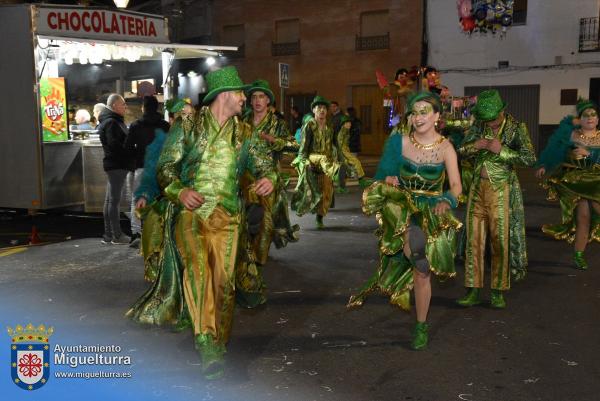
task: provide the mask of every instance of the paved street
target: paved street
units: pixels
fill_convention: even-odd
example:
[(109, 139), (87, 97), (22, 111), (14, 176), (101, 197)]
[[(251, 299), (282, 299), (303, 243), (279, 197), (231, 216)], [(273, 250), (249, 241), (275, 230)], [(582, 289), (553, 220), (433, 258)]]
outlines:
[[(146, 287), (141, 257), (129, 247), (100, 245), (102, 222), (99, 218), (37, 216), (35, 220), (42, 233), (51, 231), (53, 240), (69, 236), (70, 240), (42, 246), (0, 249), (0, 314), (3, 327), (29, 323), (51, 325), (56, 330), (49, 343), (65, 345), (84, 344), (118, 345), (131, 360), (132, 379), (59, 379), (54, 377), (41, 389), (29, 394), (11, 384), (6, 365), (9, 337), (0, 355), (5, 367), (0, 378), (0, 389), (12, 399), (53, 399), (55, 393), (86, 395), (86, 399), (208, 400), (467, 400), (474, 401), (545, 400), (597, 400), (600, 392), (600, 322), (597, 315), (600, 308), (600, 246), (592, 243), (587, 253), (590, 270), (584, 273), (571, 268), (571, 246), (544, 237), (539, 228), (542, 223), (559, 221), (559, 207), (546, 201), (528, 172), (524, 180), (530, 271), (526, 281), (515, 285), (507, 295), (508, 309), (499, 311), (483, 306), (464, 310), (455, 306), (454, 300), (463, 294), (461, 264), (457, 279), (434, 284), (430, 317), (430, 347), (419, 353), (408, 348), (414, 316), (389, 305), (385, 296), (373, 295), (361, 309), (349, 311), (344, 307), (350, 294), (372, 274), (377, 258), (374, 219), (361, 215), (359, 189), (353, 186), (347, 195), (338, 196), (336, 207), (325, 219), (326, 230), (316, 231), (312, 215), (295, 220), (302, 226), (301, 241), (282, 250), (273, 250), (265, 275), (269, 290), (269, 304), (256, 310), (236, 310), (232, 338), (228, 348), (226, 376), (210, 383), (202, 379), (191, 333), (171, 333), (168, 328), (139, 327), (122, 316)], [(2, 234), (27, 231), (26, 218), (2, 212)], [(53, 371), (68, 371), (68, 367), (52, 366)]]

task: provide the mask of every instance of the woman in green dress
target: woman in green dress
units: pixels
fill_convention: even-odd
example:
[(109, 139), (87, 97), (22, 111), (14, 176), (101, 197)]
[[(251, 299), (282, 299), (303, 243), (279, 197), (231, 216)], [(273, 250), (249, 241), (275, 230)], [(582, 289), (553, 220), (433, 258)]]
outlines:
[[(437, 131), (436, 126), (440, 116), (441, 104), (438, 96), (429, 92), (419, 92), (411, 97), (408, 102), (409, 118), (412, 128), (408, 135), (394, 134), (387, 140), (375, 177), (377, 181), (364, 191), (363, 198), (363, 211), (367, 214), (375, 213), (379, 224), (378, 232), (380, 257), (378, 269), (358, 293), (350, 298), (349, 307), (361, 306), (369, 292), (378, 290), (390, 296), (390, 302), (405, 310), (410, 310), (410, 289), (414, 287), (417, 320), (413, 335), (412, 348), (417, 350), (425, 348), (428, 342), (428, 326), (426, 322), (431, 298), (430, 272), (444, 278), (455, 276), (454, 258), (456, 246), (456, 234), (462, 224), (453, 216), (450, 209), (457, 207), (457, 199), (461, 193), (461, 184), (456, 153), (451, 143)], [(446, 174), (449, 180), (449, 191), (443, 191)]]
[(600, 139), (598, 107), (591, 102), (581, 100), (577, 106), (577, 118), (570, 116), (565, 117), (551, 137), (540, 157), (536, 174), (538, 178), (543, 178), (547, 173), (549, 177), (544, 180), (543, 186), (548, 189), (548, 200), (560, 200), (562, 224), (547, 224), (542, 227), (543, 232), (557, 239), (574, 243), (574, 267), (584, 270), (589, 267), (583, 255), (587, 244), (593, 240), (600, 242)]

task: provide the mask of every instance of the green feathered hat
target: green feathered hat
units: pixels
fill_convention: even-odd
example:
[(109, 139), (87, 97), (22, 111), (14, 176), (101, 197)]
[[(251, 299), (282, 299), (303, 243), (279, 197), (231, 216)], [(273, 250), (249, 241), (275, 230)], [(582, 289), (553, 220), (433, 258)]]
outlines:
[(274, 94), (270, 88), (269, 83), (265, 80), (259, 79), (250, 84), (246, 92), (247, 97), (251, 97), (252, 93), (259, 91), (264, 93), (268, 96), (270, 100), (270, 104), (273, 105), (275, 101)]
[(327, 107), (331, 106), (330, 105), (330, 102), (326, 99), (323, 97), (317, 94), (311, 103), (311, 111), (315, 106), (320, 105), (324, 105)]
[(481, 92), (477, 97), (477, 101), (471, 112), (477, 120), (484, 121), (488, 121), (495, 120), (498, 116), (505, 108), (507, 104), (502, 100), (498, 91), (494, 89)]
[(414, 104), (420, 101), (425, 101), (431, 104), (436, 112), (441, 112), (442, 108), (440, 97), (436, 94), (432, 92), (426, 91), (420, 91), (414, 93), (410, 95), (407, 101), (407, 109), (408, 113), (411, 113), (413, 108)]
[(230, 91), (245, 90), (249, 87), (244, 84), (238, 74), (237, 69), (233, 66), (228, 66), (208, 73), (205, 78), (207, 85), (208, 92), (203, 100), (203, 104), (206, 105), (212, 102), (217, 95), (223, 92)]
[(581, 98), (579, 98), (576, 107), (576, 109), (578, 117), (581, 117), (582, 113), (586, 110), (591, 108), (597, 111), (598, 111), (598, 106), (593, 102), (589, 100)]

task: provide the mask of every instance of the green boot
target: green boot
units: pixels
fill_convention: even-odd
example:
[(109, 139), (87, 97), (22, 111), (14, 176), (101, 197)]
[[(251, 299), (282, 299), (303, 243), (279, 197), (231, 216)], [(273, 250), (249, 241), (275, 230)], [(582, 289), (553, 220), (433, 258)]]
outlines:
[(364, 189), (365, 188), (369, 187), (374, 181), (373, 179), (362, 176), (364, 177), (360, 177), (358, 181), (360, 187)]
[(225, 346), (217, 343), (211, 335), (197, 335), (195, 339), (196, 348), (199, 352), (201, 359), (201, 367), (204, 377), (209, 380), (218, 379), (224, 374), (224, 364)]
[(323, 229), (324, 227), (323, 218), (324, 217), (320, 215), (316, 215), (316, 225), (317, 229)]
[(191, 320), (186, 316), (187, 317), (183, 317), (176, 323), (178, 324), (174, 325), (171, 329), (171, 332), (175, 333), (179, 333), (193, 327)]
[(421, 350), (427, 347), (428, 341), (428, 324), (424, 322), (419, 322), (417, 321), (413, 331), (413, 339), (411, 345), (413, 350)]
[(576, 251), (575, 250), (573, 259), (574, 259), (575, 268), (581, 270), (587, 270), (588, 266), (587, 262), (584, 257), (584, 252), (582, 251)]
[(492, 288), (491, 293), (491, 298), (490, 303), (492, 308), (499, 309), (503, 309), (507, 306), (505, 301), (501, 290), (493, 290)]
[(480, 304), (481, 303), (480, 296), (480, 288), (469, 288), (466, 295), (456, 301), (458, 305), (465, 307), (468, 307)]

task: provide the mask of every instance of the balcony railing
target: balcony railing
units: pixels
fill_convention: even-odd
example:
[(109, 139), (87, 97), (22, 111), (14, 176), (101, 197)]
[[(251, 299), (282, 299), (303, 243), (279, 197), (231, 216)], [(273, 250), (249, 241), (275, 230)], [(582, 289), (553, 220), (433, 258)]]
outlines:
[(589, 18), (580, 18), (579, 45), (579, 52), (595, 52), (600, 51), (600, 44), (599, 21), (599, 17), (593, 17)]
[(300, 55), (300, 40), (295, 42), (281, 43), (272, 43), (272, 56), (279, 56), (296, 55)]
[(390, 40), (389, 33), (385, 35), (373, 36), (367, 36), (363, 37), (356, 35), (356, 43), (355, 47), (357, 51), (368, 50), (389, 49), (389, 44)]

